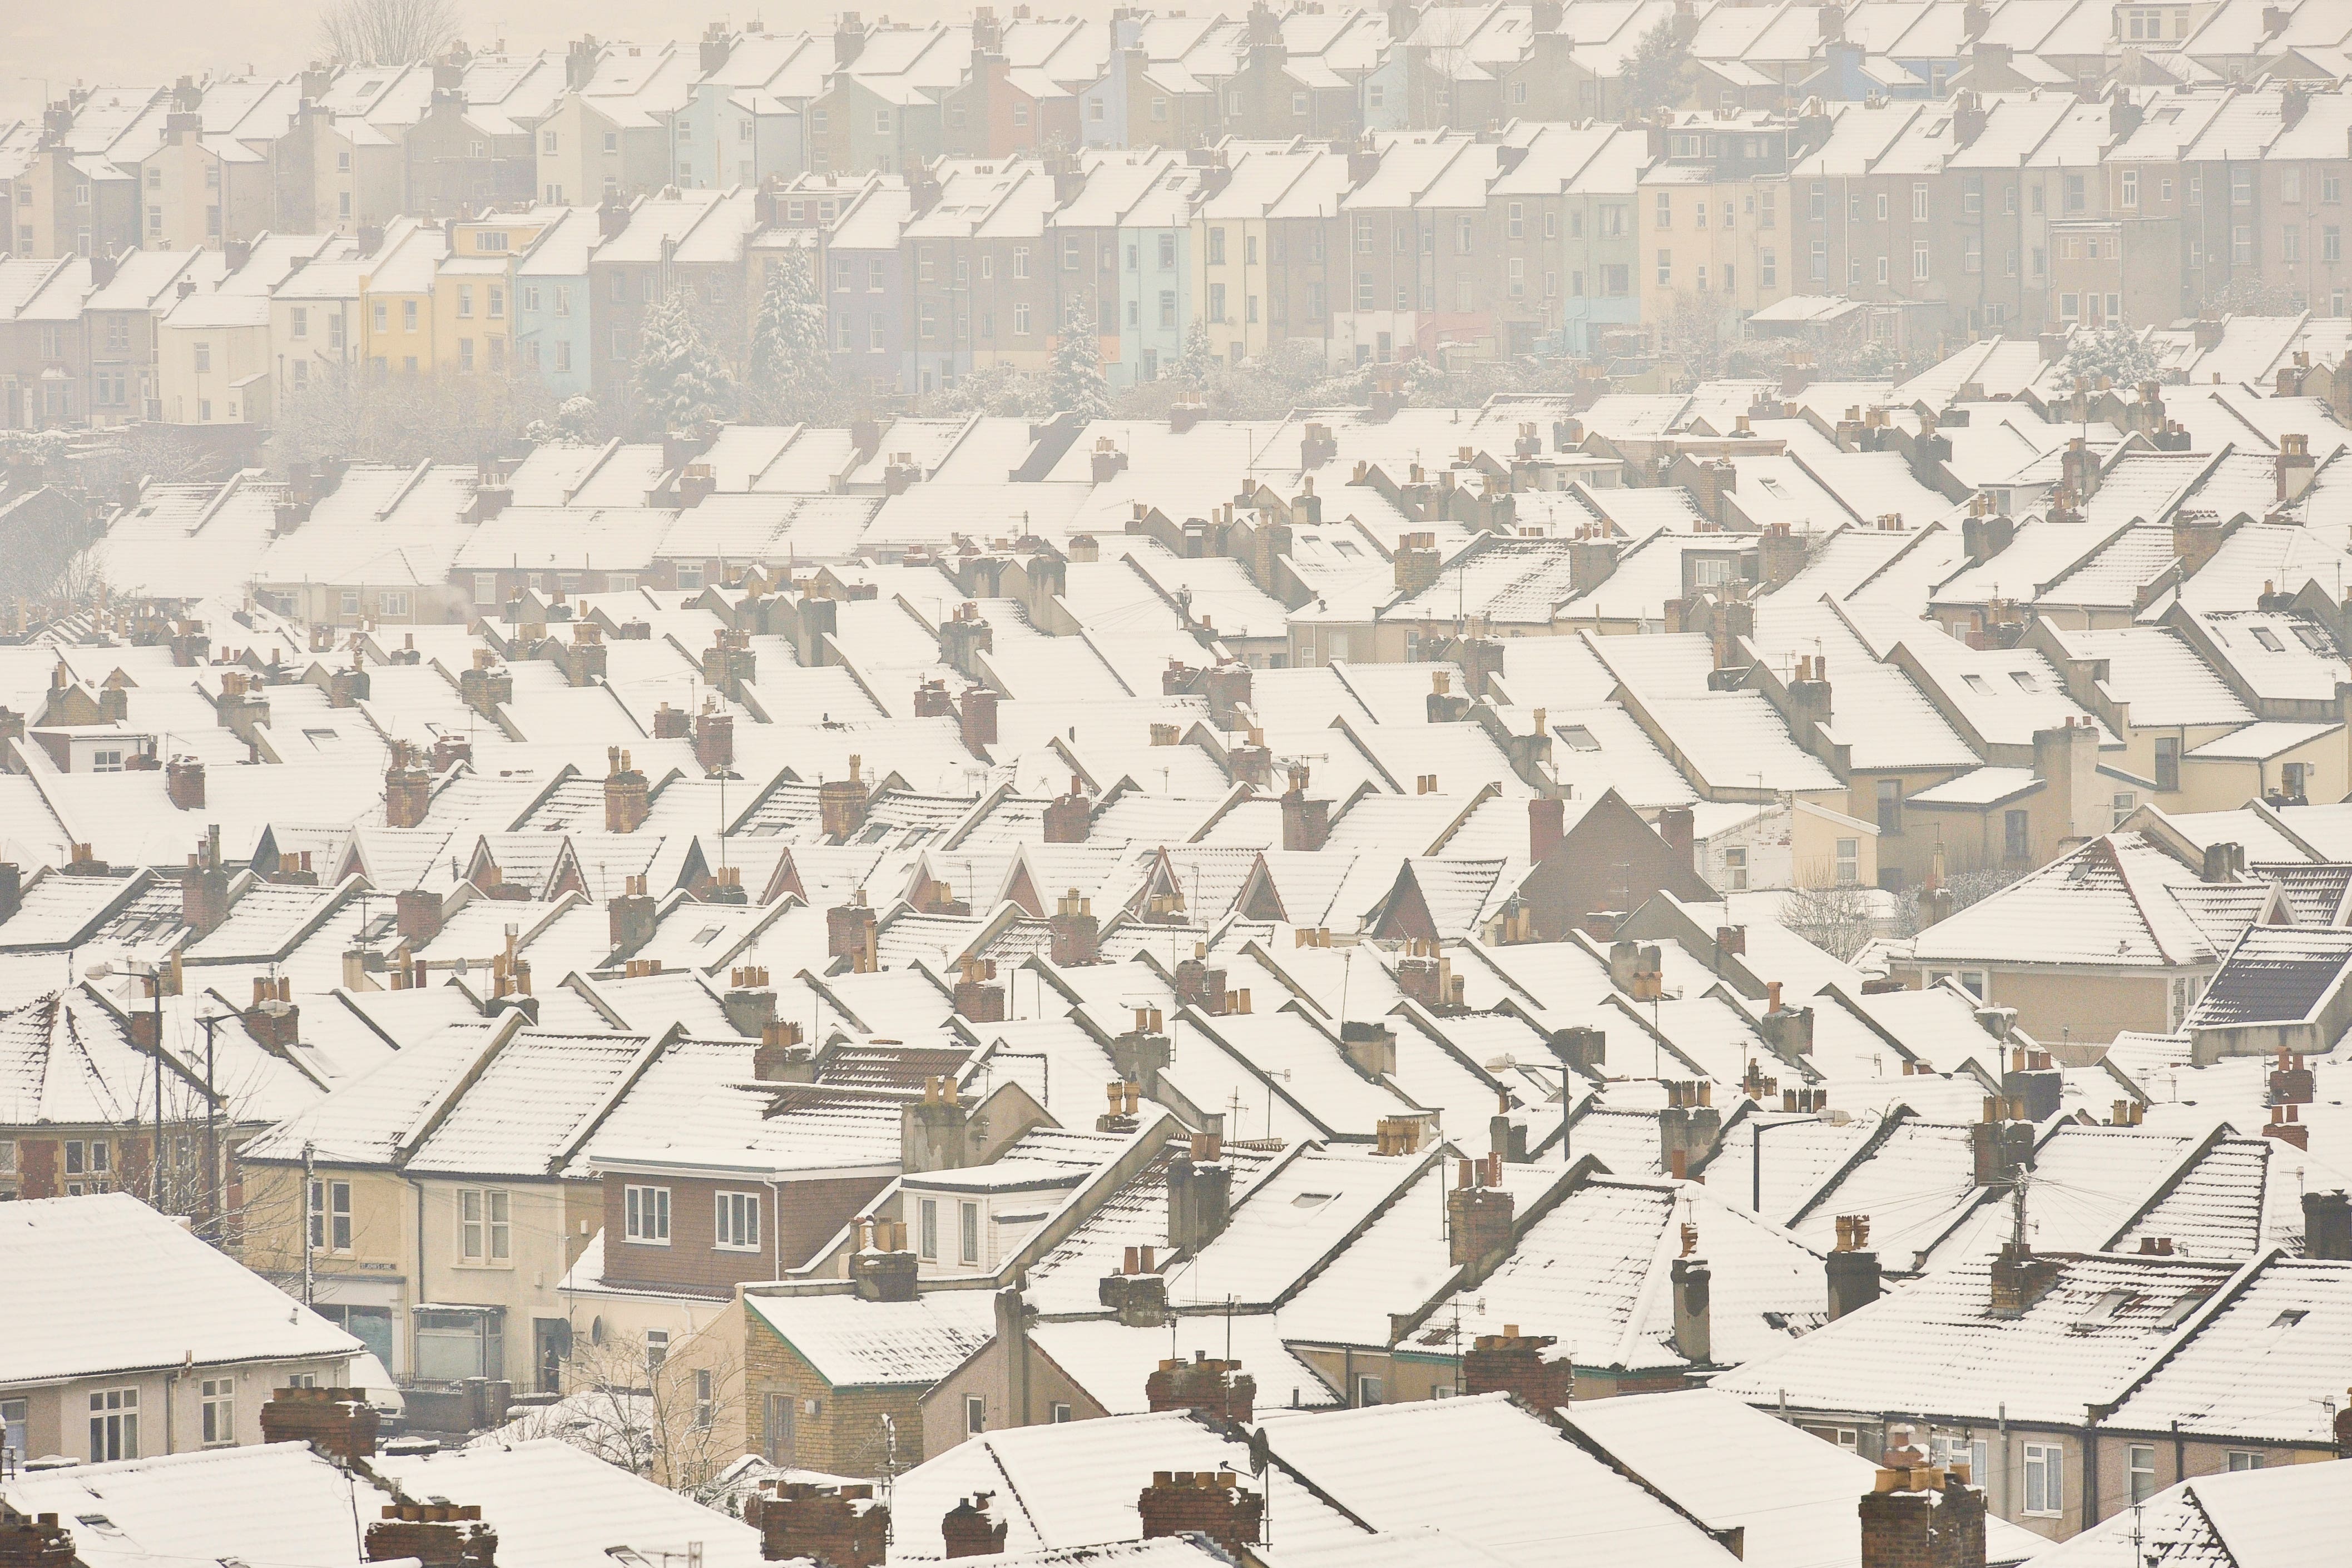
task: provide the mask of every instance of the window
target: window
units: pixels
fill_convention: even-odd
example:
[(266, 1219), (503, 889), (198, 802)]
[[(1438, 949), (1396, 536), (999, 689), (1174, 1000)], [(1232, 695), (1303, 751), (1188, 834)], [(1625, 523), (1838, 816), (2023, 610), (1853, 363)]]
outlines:
[(234, 1406), (234, 1378), (200, 1380), (200, 1420), (202, 1443), (207, 1447), (228, 1446), (236, 1442)]
[(388, 331), (388, 305), (386, 301), (377, 300), (373, 302), (373, 329), (380, 333)]
[(669, 1330), (653, 1327), (646, 1332), (645, 1339), (646, 1365), (649, 1372), (658, 1371), (666, 1362), (670, 1341)]
[(1225, 287), (1221, 282), (1209, 285), (1207, 315), (1211, 321), (1223, 325), (1225, 321)]
[(980, 1226), (981, 1209), (978, 1202), (960, 1202), (960, 1260), (966, 1265), (978, 1265), (980, 1261)]
[(1929, 277), (1929, 246), (1926, 241), (1918, 241), (1914, 243), (1912, 276), (1915, 280), (1927, 280)]
[(417, 329), (418, 320), (418, 304), (415, 299), (403, 300), (403, 331), (412, 333)]
[(1358, 1407), (1371, 1407), (1382, 1405), (1384, 1389), (1380, 1375), (1372, 1374), (1361, 1374), (1357, 1378), (1357, 1396), (1356, 1404)]
[(2322, 228), (2320, 253), (2320, 260), (2328, 263), (2339, 263), (2343, 258), (2342, 229), (2336, 225), (2328, 225)]
[(2056, 1517), (2063, 1511), (2063, 1451), (2060, 1446), (2027, 1443), (2023, 1447), (2024, 1484), (2025, 1495), (2023, 1512), (2032, 1516)]
[(983, 1396), (967, 1396), (964, 1402), (966, 1432), (969, 1437), (981, 1435), (986, 1431), (986, 1403)]
[(352, 1229), (351, 1184), (347, 1181), (320, 1179), (310, 1181), (309, 1220), (311, 1247), (344, 1253), (352, 1249)]
[(1308, 111), (1308, 95), (1304, 92), (1295, 92), (1292, 97), (1292, 110), (1295, 117), (1305, 117)]
[(1669, 248), (1661, 247), (1656, 254), (1656, 283), (1662, 287), (1671, 286), (1673, 270), (1673, 251)]
[(707, 1430), (713, 1426), (715, 1415), (714, 1379), (712, 1372), (708, 1369), (697, 1369), (694, 1373), (694, 1402), (692, 1426), (696, 1430)]
[(2121, 172), (2119, 183), (2119, 201), (2121, 205), (2127, 208), (2137, 208), (2139, 204), (2138, 172), (2135, 169), (2126, 169)]
[(1848, 837), (1835, 840), (1835, 875), (1837, 883), (1842, 886), (1853, 885), (1859, 882), (1859, 839)]
[(2179, 737), (2161, 736), (2154, 739), (2154, 762), (2155, 782), (2159, 791), (2173, 792), (2179, 789), (2179, 766), (2182, 742)]
[(2156, 1491), (2155, 1448), (2153, 1445), (2130, 1445), (2128, 1450), (2129, 1500), (2134, 1504), (2145, 1503)]
[(2227, 1453), (2228, 1470), (2232, 1473), (2258, 1470), (2263, 1468), (2263, 1456), (2259, 1451), (2231, 1450)]
[(478, 1265), (509, 1263), (511, 1260), (510, 1194), (502, 1189), (462, 1188), (458, 1191), (459, 1260)]
[(478, 604), (489, 604), (498, 602), (497, 591), (497, 575), (493, 572), (478, 572), (473, 575), (473, 601)]
[(2231, 228), (2231, 263), (2240, 265), (2251, 263), (2252, 257), (2252, 225), (2239, 225)]
[(625, 1187), (625, 1237), (629, 1241), (651, 1245), (667, 1245), (670, 1239), (670, 1191), (666, 1187), (631, 1186)]
[(1030, 276), (1028, 261), (1029, 252), (1025, 246), (1015, 246), (1013, 251), (1013, 265), (1012, 277), (1017, 279), (1025, 278)]
[(209, 342), (198, 341), (193, 345), (193, 370), (198, 373), (206, 373), (212, 369)]
[(1015, 336), (1027, 336), (1031, 329), (1031, 307), (1026, 301), (1016, 303), (1013, 308), (1013, 329)]
[(1073, 1418), (1073, 1412), (1071, 1405), (1062, 1402), (1054, 1402), (1050, 1407), (1050, 1423), (1055, 1424), (1063, 1424), (1070, 1422)]
[(2013, 863), (2024, 862), (2028, 858), (2030, 838), (2028, 812), (2022, 810), (2011, 810), (2004, 812), (2004, 858)]
[(1902, 785), (1899, 779), (1883, 779), (1877, 781), (1876, 797), (1876, 810), (1877, 822), (1882, 833), (1899, 834), (1902, 830)]
[(1916, 223), (1928, 221), (1928, 185), (1924, 183), (1915, 183), (1912, 187), (1912, 220)]
[(1761, 287), (1769, 289), (1777, 287), (1777, 260), (1775, 252), (1768, 248), (1761, 252), (1759, 259)]
[(29, 1457), (29, 1400), (25, 1398), (0, 1399), (0, 1467), (14, 1471)]
[(493, 285), (487, 288), (488, 314), (490, 319), (503, 319), (506, 314), (505, 304), (505, 290), (500, 287)]
[(303, 307), (292, 307), (289, 313), (289, 335), (296, 340), (303, 340), (308, 338), (307, 308)]
[(750, 1192), (719, 1192), (716, 1197), (716, 1245), (722, 1249), (738, 1250), (756, 1249), (760, 1245), (760, 1212), (758, 1194)]
[(1672, 208), (1671, 193), (1661, 191), (1655, 193), (1654, 224), (1656, 228), (1663, 231), (1672, 227)]
[(919, 1257), (924, 1260), (936, 1260), (938, 1256), (938, 1204), (936, 1199), (923, 1198), (919, 1203)]
[(1723, 855), (1727, 891), (1746, 891), (1748, 886), (1748, 852), (1745, 846), (1731, 846), (1725, 849)]
[(89, 1397), (90, 1460), (95, 1463), (139, 1458), (139, 1392), (135, 1387), (91, 1393)]

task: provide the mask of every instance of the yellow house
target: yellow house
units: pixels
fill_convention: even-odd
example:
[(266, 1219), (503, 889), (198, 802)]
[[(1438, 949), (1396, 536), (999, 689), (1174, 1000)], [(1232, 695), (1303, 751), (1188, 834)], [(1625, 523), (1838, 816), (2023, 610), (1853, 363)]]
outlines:
[(1643, 321), (1671, 344), (1676, 331), (1730, 336), (1749, 314), (1788, 295), (1790, 279), (1785, 178), (1733, 172), (1712, 162), (1661, 162), (1642, 176), (1637, 193), (1637, 280)]
[(436, 295), (439, 267), (448, 254), (446, 235), (438, 225), (404, 220), (387, 234), (383, 246), (364, 265), (360, 280), (362, 361), (377, 371), (427, 371), (436, 367)]
[(513, 364), (515, 296), (512, 275), (515, 260), (561, 214), (536, 210), (529, 213), (498, 214), (478, 220), (450, 222), (446, 231), (446, 249), (435, 271), (431, 368), (463, 374), (508, 372)]

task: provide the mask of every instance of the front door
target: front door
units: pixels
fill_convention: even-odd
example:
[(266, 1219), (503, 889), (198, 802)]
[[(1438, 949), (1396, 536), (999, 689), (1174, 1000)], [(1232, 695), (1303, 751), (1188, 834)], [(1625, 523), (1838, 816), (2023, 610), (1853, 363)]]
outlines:
[(534, 1318), (534, 1364), (537, 1373), (537, 1389), (541, 1393), (557, 1394), (562, 1393), (562, 1368), (570, 1353), (571, 1326), (567, 1319)]

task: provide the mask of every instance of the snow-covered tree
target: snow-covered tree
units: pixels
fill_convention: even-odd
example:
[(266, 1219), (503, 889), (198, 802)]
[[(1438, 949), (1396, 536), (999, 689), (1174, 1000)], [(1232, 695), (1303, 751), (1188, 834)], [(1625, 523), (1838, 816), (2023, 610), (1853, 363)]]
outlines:
[(788, 262), (771, 272), (755, 319), (745, 392), (746, 413), (772, 423), (825, 423), (833, 421), (838, 407), (838, 390), (830, 364), (825, 310), (808, 269)]
[(600, 412), (593, 399), (584, 395), (575, 395), (563, 402), (551, 418), (531, 422), (525, 431), (526, 437), (536, 444), (587, 444), (594, 441), (600, 421)]
[(693, 320), (683, 289), (671, 289), (646, 312), (632, 371), (640, 425), (653, 432), (682, 429), (732, 414), (736, 401), (735, 382), (724, 361), (709, 344)]
[(1187, 383), (1196, 393), (1205, 391), (1217, 367), (1217, 361), (1203, 324), (1196, 319), (1187, 332), (1182, 354), (1175, 371), (1176, 378)]
[(1055, 411), (1075, 412), (1082, 421), (1107, 417), (1110, 408), (1109, 388), (1104, 372), (1093, 308), (1088, 298), (1082, 296), (1071, 302), (1064, 319), (1048, 381), (1049, 400)]
[(2158, 356), (2144, 339), (2116, 323), (2100, 330), (2077, 330), (2067, 347), (2064, 361), (2072, 391), (2095, 391), (2103, 380), (2115, 388), (2130, 388), (2147, 381), (2161, 379)]

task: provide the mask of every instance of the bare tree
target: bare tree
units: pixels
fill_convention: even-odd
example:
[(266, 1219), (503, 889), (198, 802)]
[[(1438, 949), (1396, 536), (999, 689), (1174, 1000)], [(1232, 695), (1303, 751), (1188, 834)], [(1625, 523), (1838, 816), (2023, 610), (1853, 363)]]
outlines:
[(320, 24), (323, 45), (332, 57), (347, 64), (404, 65), (430, 59), (458, 40), (459, 21), (453, 0), (333, 0), (321, 14)]
[(494, 1437), (558, 1437), (609, 1463), (707, 1503), (730, 1490), (727, 1473), (736, 1459), (741, 1428), (743, 1377), (733, 1353), (707, 1333), (695, 1337), (692, 1354), (654, 1358), (641, 1335), (614, 1333), (599, 1344), (576, 1338), (564, 1365), (564, 1384), (572, 1391), (552, 1404), (526, 1411)]
[(1791, 889), (1783, 899), (1779, 916), (1781, 925), (1842, 962), (1850, 961), (1878, 932), (1872, 891), (1855, 884)]
[(527, 443), (531, 426), (558, 415), (558, 402), (543, 383), (531, 375), (422, 373), (336, 365), (286, 399), (278, 419), (275, 446), (278, 458), (288, 461), (337, 455), (411, 465), (424, 460), (455, 463), (479, 461), (512, 452)]

